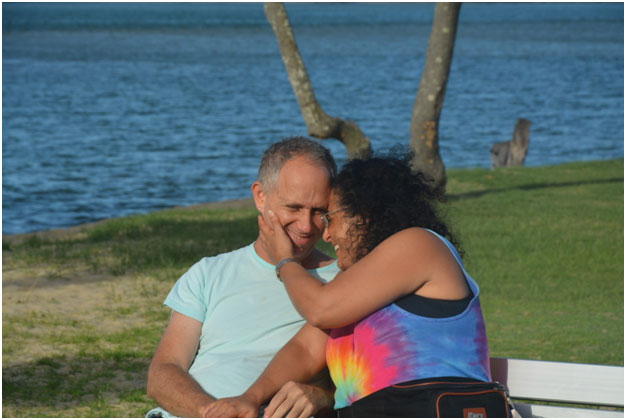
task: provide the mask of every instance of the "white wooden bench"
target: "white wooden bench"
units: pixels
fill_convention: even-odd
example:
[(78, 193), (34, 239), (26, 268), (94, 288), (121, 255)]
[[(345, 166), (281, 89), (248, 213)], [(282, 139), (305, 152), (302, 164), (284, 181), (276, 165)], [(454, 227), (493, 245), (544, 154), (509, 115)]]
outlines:
[[(624, 417), (624, 367), (556, 362), (499, 358), (491, 357), (492, 379), (506, 386), (517, 410), (522, 417), (551, 417), (555, 418), (585, 417), (589, 418), (608, 417)], [(599, 406), (602, 408), (581, 408), (558, 406), (554, 403), (561, 403)], [(516, 400), (540, 401), (548, 404), (521, 402), (516, 402)], [(622, 411), (606, 409), (610, 407), (620, 407)]]

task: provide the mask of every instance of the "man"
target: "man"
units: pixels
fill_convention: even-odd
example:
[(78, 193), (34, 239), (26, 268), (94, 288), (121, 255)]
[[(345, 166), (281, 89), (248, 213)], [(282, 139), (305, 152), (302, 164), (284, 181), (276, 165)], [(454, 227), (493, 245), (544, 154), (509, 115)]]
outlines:
[[(241, 249), (201, 260), (179, 279), (164, 302), (173, 310), (171, 319), (153, 358), (148, 374), (147, 393), (162, 406), (150, 411), (148, 417), (171, 416), (202, 417), (215, 399), (242, 394), (258, 377), (277, 351), (302, 327), (304, 321), (294, 309), (282, 284), (277, 277), (266, 251), (257, 241)], [(256, 207), (266, 219), (270, 209), (277, 214), (292, 241), (298, 261), (323, 281), (330, 281), (339, 271), (333, 259), (313, 248), (323, 233), (322, 215), (327, 209), (331, 180), (336, 172), (336, 165), (328, 150), (312, 140), (296, 136), (272, 145), (263, 155), (257, 180), (251, 187)], [(310, 416), (321, 409), (332, 407), (332, 397), (329, 391), (319, 386), (289, 383), (275, 395), (280, 401), (276, 416)]]

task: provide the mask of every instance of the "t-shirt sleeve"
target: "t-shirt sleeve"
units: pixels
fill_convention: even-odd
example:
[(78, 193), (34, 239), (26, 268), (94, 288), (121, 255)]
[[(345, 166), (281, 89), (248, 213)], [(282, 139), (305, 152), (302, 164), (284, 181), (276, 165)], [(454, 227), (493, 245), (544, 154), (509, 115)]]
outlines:
[(165, 305), (178, 312), (204, 323), (206, 315), (208, 298), (206, 294), (207, 287), (206, 282), (206, 258), (193, 265), (183, 276), (181, 276), (178, 280), (168, 295), (164, 303)]

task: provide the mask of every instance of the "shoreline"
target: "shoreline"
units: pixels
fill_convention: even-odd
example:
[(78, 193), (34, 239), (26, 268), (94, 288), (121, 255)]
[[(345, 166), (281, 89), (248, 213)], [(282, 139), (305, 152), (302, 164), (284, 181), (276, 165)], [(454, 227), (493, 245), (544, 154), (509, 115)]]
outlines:
[[(58, 239), (80, 233), (91, 228), (108, 221), (133, 215), (142, 215), (177, 209), (217, 209), (254, 207), (254, 202), (252, 197), (211, 202), (199, 203), (186, 206), (176, 206), (143, 212), (135, 213), (123, 216), (113, 217), (66, 227), (62, 227), (45, 230), (22, 233), (10, 234), (2, 234), (2, 240), (10, 244), (20, 243), (33, 237)], [(624, 156), (609, 159), (589, 160), (579, 160), (548, 165), (534, 166), (523, 165), (519, 168), (541, 168), (583, 163), (601, 162), (618, 161), (616, 160), (624, 161)], [(462, 171), (467, 170), (486, 169), (488, 168), (449, 168), (453, 171)]]
[[(115, 219), (131, 216), (131, 215), (114, 217), (67, 227), (54, 228), (46, 230), (12, 234), (2, 234), (2, 241), (11, 244), (20, 243), (34, 237), (44, 238), (59, 239), (81, 233), (94, 227)], [(235, 199), (213, 202), (200, 203), (187, 206), (175, 206), (142, 213), (135, 213), (135, 215), (140, 215), (172, 210), (177, 209), (218, 209), (254, 207), (254, 202), (252, 198), (244, 198), (240, 199)]]

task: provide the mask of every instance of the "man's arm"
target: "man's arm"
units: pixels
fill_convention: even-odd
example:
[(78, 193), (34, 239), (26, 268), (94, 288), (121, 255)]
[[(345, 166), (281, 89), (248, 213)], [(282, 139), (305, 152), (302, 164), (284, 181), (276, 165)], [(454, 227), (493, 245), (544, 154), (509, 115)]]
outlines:
[(202, 323), (194, 319), (173, 311), (171, 319), (152, 360), (148, 373), (147, 394), (166, 410), (171, 413), (183, 417), (203, 417), (205, 409), (215, 398), (206, 393), (196, 381), (188, 374), (188, 370), (196, 354), (201, 333)]

